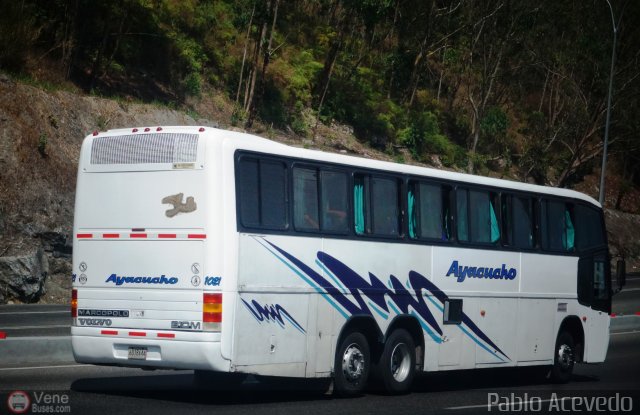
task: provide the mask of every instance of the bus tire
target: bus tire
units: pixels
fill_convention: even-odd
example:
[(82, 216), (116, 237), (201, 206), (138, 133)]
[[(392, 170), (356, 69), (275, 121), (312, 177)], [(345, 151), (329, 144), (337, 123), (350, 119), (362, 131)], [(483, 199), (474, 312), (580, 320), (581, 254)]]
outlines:
[(346, 397), (361, 394), (366, 386), (370, 370), (370, 348), (366, 338), (361, 332), (353, 331), (346, 335), (337, 347), (334, 366), (334, 388), (337, 395)]
[(385, 343), (382, 355), (378, 367), (380, 376), (386, 391), (392, 394), (402, 394), (408, 392), (412, 384), (413, 379), (415, 375), (416, 357), (415, 352), (415, 344), (411, 335), (405, 329), (398, 329), (393, 331)]
[(575, 363), (575, 343), (573, 338), (569, 332), (563, 331), (558, 336), (554, 351), (554, 362), (550, 372), (550, 378), (553, 383), (567, 383), (571, 379), (573, 370)]

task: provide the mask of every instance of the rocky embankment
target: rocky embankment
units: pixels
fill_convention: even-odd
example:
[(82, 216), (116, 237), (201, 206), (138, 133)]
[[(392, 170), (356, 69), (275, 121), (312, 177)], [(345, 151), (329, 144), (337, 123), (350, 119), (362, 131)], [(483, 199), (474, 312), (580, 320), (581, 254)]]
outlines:
[(16, 81), (0, 72), (0, 304), (10, 302), (37, 302), (58, 303), (68, 301), (71, 279), (71, 238), (77, 162), (82, 139), (93, 130), (145, 125), (216, 125), (205, 119), (195, 119), (185, 113), (164, 107), (112, 100), (64, 91), (48, 91)]

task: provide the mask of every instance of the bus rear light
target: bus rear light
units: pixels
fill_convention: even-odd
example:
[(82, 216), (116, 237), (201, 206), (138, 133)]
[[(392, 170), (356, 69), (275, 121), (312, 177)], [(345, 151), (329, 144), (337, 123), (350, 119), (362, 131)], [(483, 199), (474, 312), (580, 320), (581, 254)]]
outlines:
[(220, 330), (222, 319), (222, 293), (203, 293), (203, 331), (215, 331), (219, 332)]
[(77, 316), (77, 309), (78, 305), (77, 294), (77, 289), (72, 289), (71, 302), (71, 316), (74, 318), (78, 317)]
[(162, 127), (158, 127), (157, 126), (156, 131), (160, 132), (158, 131), (162, 131)]
[(148, 128), (147, 126), (144, 130), (144, 132), (149, 132), (150, 130), (149, 126)]

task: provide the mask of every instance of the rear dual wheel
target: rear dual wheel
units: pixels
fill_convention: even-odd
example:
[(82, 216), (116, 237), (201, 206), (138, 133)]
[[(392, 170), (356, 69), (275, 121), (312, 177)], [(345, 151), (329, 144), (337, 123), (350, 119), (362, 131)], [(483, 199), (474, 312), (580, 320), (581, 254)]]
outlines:
[(377, 369), (378, 375), (388, 393), (395, 394), (407, 393), (411, 386), (415, 373), (416, 358), (415, 351), (415, 344), (411, 335), (405, 329), (398, 329), (393, 331), (385, 343), (383, 351)]

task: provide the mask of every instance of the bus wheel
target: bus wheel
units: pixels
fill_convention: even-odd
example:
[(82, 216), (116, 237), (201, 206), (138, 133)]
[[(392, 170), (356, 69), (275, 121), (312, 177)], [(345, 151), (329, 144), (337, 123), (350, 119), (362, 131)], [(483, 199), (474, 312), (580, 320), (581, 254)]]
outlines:
[(366, 385), (368, 376), (370, 371), (370, 349), (366, 337), (359, 332), (351, 332), (341, 341), (336, 351), (334, 370), (334, 385), (337, 394), (343, 396), (353, 396), (362, 393)]
[(411, 335), (405, 329), (399, 329), (392, 332), (392, 333), (385, 343), (379, 366), (380, 374), (382, 380), (386, 391), (393, 394), (407, 393), (412, 383), (415, 373), (416, 358), (415, 351), (415, 344)]
[(554, 362), (550, 373), (551, 379), (554, 383), (567, 383), (571, 378), (575, 362), (575, 346), (573, 338), (568, 332), (563, 331), (558, 336), (555, 348), (554, 357)]

